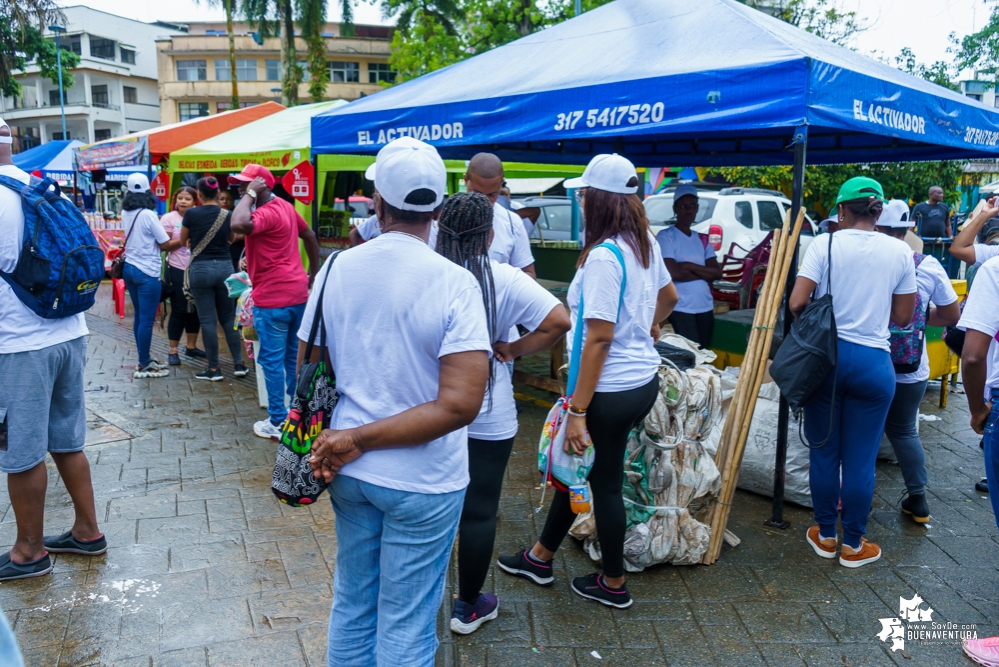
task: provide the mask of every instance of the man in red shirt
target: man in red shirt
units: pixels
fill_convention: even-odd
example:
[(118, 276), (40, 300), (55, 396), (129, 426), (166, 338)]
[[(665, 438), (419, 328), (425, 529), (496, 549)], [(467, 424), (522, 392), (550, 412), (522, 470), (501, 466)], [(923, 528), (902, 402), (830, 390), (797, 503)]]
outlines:
[[(254, 432), (257, 436), (279, 440), (280, 428), (287, 416), (284, 395), (292, 396), (296, 386), (297, 336), (313, 280), (320, 266), (319, 248), (316, 236), (292, 205), (271, 192), (276, 180), (269, 170), (260, 165), (249, 164), (237, 175), (229, 177), (229, 183), (239, 186), (241, 198), (232, 215), (231, 230), (236, 233), (245, 235), (245, 253), (252, 289), (254, 323), (259, 339), (260, 347), (258, 363), (263, 372), (267, 388), (269, 418), (254, 423)], [(304, 271), (299, 251), (299, 238), (303, 241), (309, 260), (309, 274)]]

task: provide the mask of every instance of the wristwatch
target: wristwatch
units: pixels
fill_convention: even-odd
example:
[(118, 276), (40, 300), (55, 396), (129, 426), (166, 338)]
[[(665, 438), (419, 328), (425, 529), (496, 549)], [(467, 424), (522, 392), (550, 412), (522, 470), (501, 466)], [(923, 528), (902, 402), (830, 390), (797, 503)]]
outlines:
[(247, 189), (246, 194), (252, 198), (252, 199), (256, 199), (257, 197), (257, 192), (252, 190)]

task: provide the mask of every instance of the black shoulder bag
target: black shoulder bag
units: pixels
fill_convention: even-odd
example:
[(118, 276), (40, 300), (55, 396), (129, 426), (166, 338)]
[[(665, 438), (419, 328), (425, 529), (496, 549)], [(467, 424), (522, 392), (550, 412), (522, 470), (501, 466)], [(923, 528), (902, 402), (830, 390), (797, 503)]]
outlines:
[[(770, 374), (788, 403), (792, 412), (798, 415), (800, 424), (801, 411), (819, 387), (824, 383), (830, 372), (835, 372), (838, 358), (838, 337), (833, 308), (831, 289), (832, 240), (833, 234), (829, 234), (829, 249), (827, 273), (827, 289), (825, 294), (811, 302), (792, 325), (789, 335), (784, 339), (770, 369)], [(828, 441), (828, 437), (813, 447), (821, 447)], [(831, 410), (830, 434), (832, 430), (832, 415), (836, 410)], [(809, 447), (814, 446), (806, 442)]]
[[(282, 427), (272, 478), (272, 492), (283, 502), (295, 507), (314, 504), (327, 485), (322, 476), (315, 475), (309, 461), (312, 444), (322, 430), (327, 428), (338, 399), (335, 373), (327, 359), (326, 328), (323, 319), (324, 292), (332, 267), (328, 267), (321, 287), (302, 366), (299, 370), (297, 388), (286, 420)], [(320, 362), (310, 362), (318, 331), (321, 353)], [(327, 263), (335, 262), (338, 252), (328, 258)]]

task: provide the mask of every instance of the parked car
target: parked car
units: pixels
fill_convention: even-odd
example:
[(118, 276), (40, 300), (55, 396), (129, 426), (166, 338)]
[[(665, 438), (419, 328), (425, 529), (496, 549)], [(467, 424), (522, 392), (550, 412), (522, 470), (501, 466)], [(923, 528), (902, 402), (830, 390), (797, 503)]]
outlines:
[(514, 200), (527, 208), (539, 207), (541, 211), (531, 238), (548, 241), (565, 240), (570, 240), (571, 232), (571, 202), (569, 198), (564, 196), (531, 196)]
[[(350, 222), (351, 226), (355, 226), (370, 217), (374, 213), (373, 201), (371, 198), (360, 196), (350, 196), (347, 205), (351, 211)], [(336, 199), (334, 205), (334, 210), (344, 210), (344, 199)]]
[[(784, 194), (778, 191), (752, 188), (731, 187), (716, 191), (698, 190), (698, 197), (700, 206), (692, 230), (707, 235), (720, 263), (729, 252), (736, 257), (742, 257), (762, 241), (770, 231), (781, 228), (791, 203)], [(668, 191), (661, 194), (649, 196), (644, 202), (647, 216), (653, 228), (654, 233), (675, 223), (672, 192)], [(806, 215), (806, 223), (801, 232), (800, 241), (802, 254), (817, 232), (817, 227), (810, 217)]]

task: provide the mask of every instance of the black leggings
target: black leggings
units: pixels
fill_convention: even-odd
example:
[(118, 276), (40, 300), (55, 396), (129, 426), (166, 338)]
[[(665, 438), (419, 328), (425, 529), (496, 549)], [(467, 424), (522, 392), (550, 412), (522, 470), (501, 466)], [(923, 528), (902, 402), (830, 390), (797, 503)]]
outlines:
[(470, 482), (467, 488), (459, 526), (458, 547), (459, 599), (473, 605), (477, 600), (491, 564), (496, 532), (498, 506), (506, 468), (515, 438), (496, 441), (481, 440), (469, 437), (468, 444)]
[(171, 310), (168, 325), (168, 338), (172, 341), (179, 341), (185, 331), (189, 334), (197, 335), (200, 329), (200, 323), (196, 312), (189, 312), (188, 301), (183, 292), (184, 271), (172, 266), (167, 266), (168, 274), (171, 285), (169, 297), (171, 305)]
[[(659, 380), (658, 375), (644, 385), (634, 389), (618, 392), (595, 392), (588, 407), (587, 428), (594, 445), (594, 462), (588, 477), (592, 496), (594, 513), (602, 557), (604, 576), (619, 577), (624, 575), (623, 549), (626, 526), (626, 519), (622, 491), (625, 452), (629, 434), (650, 412), (658, 396)], [(556, 491), (539, 542), (548, 550), (556, 552), (576, 517), (570, 507), (569, 494), (562, 491)]]
[(713, 310), (695, 314), (674, 312), (667, 318), (673, 328), (674, 332), (698, 344), (705, 349), (710, 349), (713, 332), (714, 318)]

